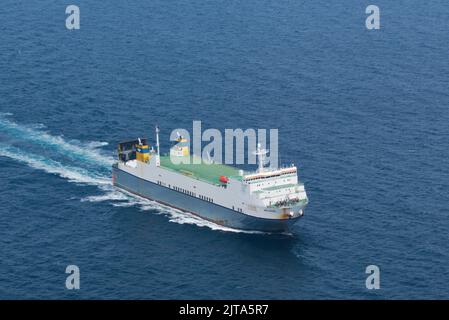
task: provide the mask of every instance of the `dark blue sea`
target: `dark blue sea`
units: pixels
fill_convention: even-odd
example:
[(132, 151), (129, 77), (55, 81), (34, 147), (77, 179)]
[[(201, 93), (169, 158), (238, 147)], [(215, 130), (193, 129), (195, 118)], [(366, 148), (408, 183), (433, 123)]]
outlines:
[[(0, 16), (0, 298), (5, 299), (386, 299), (449, 298), (449, 5), (447, 0), (419, 1), (258, 0), (96, 1), (34, 1), (2, 0)], [(168, 142), (170, 132), (177, 127), (191, 129), (193, 120), (201, 120), (204, 128), (278, 128), (281, 163), (296, 163), (310, 200), (304, 216), (288, 234), (277, 235), (225, 229), (145, 200), (122, 194), (111, 186), (111, 167), (117, 142), (139, 136), (152, 138), (155, 123), (161, 128), (161, 142)], [(72, 3), (80, 7), (80, 30), (65, 29), (65, 8)], [(366, 9), (371, 3), (380, 7), (381, 30), (365, 29)], [(66, 290), (66, 266), (74, 264), (80, 268), (80, 290)], [(368, 290), (365, 286), (367, 265), (380, 267), (380, 290)]]

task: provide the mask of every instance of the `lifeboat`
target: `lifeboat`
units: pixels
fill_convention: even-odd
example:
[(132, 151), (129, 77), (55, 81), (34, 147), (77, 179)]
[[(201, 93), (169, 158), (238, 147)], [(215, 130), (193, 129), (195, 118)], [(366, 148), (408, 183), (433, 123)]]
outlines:
[(221, 177), (220, 175), (219, 181), (223, 183), (228, 183), (229, 181), (228, 177), (222, 175)]

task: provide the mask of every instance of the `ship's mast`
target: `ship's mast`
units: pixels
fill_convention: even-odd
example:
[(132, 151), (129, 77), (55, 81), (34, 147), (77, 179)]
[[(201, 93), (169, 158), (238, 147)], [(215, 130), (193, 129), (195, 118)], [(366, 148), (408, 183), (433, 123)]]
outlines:
[(160, 166), (160, 150), (159, 135), (159, 131), (160, 131), (158, 126), (157, 125), (155, 130), (156, 132), (156, 141), (157, 151), (156, 162), (156, 166)]
[(257, 172), (259, 172), (259, 173), (264, 171), (264, 167), (265, 155), (269, 152), (265, 149), (261, 149), (261, 145), (259, 142), (257, 145), (257, 150), (253, 153), (257, 156), (258, 164), (258, 168)]

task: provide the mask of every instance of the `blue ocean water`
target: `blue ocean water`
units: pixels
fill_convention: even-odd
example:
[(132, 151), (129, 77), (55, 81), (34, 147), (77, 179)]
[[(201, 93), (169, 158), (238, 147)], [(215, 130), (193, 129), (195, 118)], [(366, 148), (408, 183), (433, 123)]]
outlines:
[[(268, 299), (366, 299), (449, 298), (449, 194), (449, 64), (448, 60), (449, 8), (447, 1), (328, 1), (214, 0), (142, 1), (2, 1), (0, 15), (0, 298), (63, 299), (100, 298), (199, 299), (251, 298)], [(246, 233), (224, 229), (141, 199), (135, 199), (114, 190), (110, 184), (110, 166), (118, 140), (151, 135), (155, 122), (162, 128), (162, 141), (167, 141), (171, 130), (178, 127), (191, 128), (193, 120), (201, 120), (204, 128), (279, 128), (281, 162), (297, 163), (310, 200), (305, 216), (288, 235)], [(371, 3), (381, 7), (381, 30), (370, 31), (365, 28), (365, 9)], [(65, 288), (65, 267), (71, 263), (80, 267), (82, 289), (70, 291)], [(365, 289), (365, 267), (372, 264), (381, 267), (381, 290)], [(77, 3), (81, 12), (81, 30), (65, 29), (65, 7)]]

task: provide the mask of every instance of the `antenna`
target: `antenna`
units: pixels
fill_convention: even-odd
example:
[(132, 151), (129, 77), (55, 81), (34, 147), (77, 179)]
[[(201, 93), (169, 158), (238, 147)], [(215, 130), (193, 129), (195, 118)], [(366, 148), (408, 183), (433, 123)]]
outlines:
[(257, 156), (258, 160), (258, 171), (259, 173), (264, 171), (264, 165), (265, 155), (269, 152), (265, 149), (261, 149), (261, 145), (259, 142), (257, 145), (257, 150), (252, 154), (255, 154)]
[(156, 130), (156, 141), (157, 151), (156, 162), (156, 166), (160, 166), (160, 148), (159, 137), (159, 133), (160, 131), (158, 126), (156, 124), (155, 132)]

